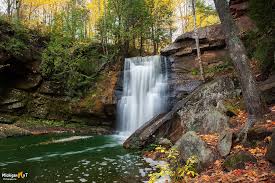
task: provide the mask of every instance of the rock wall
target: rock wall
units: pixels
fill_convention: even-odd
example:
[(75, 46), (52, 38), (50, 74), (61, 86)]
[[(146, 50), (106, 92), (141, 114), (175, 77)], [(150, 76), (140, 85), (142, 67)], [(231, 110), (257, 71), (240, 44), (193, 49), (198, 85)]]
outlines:
[[(67, 123), (78, 123), (94, 127), (105, 127), (112, 130), (115, 120), (115, 99), (114, 92), (118, 77), (118, 73), (121, 69), (120, 61), (115, 64), (108, 64), (103, 71), (99, 74), (98, 81), (92, 84), (93, 86), (87, 95), (78, 100), (66, 96), (62, 83), (54, 81), (50, 81), (42, 77), (40, 72), (41, 54), (46, 45), (43, 43), (48, 41), (46, 37), (42, 37), (36, 34), (30, 34), (32, 38), (26, 42), (29, 47), (19, 54), (8, 51), (6, 48), (0, 47), (0, 123), (11, 124), (15, 124), (23, 118), (30, 117), (30, 118), (63, 121)], [(15, 33), (10, 24), (1, 21), (0, 26), (0, 37), (1, 41), (13, 39)]]
[[(171, 76), (170, 83), (172, 103), (174, 104), (183, 97), (187, 95), (200, 85), (201, 83), (199, 75), (199, 67), (198, 62), (196, 59), (196, 48), (194, 32), (186, 32), (165, 48), (161, 50), (161, 55), (167, 56), (171, 62)], [(198, 29), (198, 34), (200, 43), (201, 55), (202, 60), (206, 75), (206, 78), (210, 79), (219, 77), (224, 74), (226, 75), (231, 72), (233, 68), (230, 61), (231, 60), (226, 46), (225, 37), (221, 25), (214, 25), (207, 27)], [(240, 37), (243, 38), (245, 33), (256, 28), (255, 23), (248, 17), (248, 0), (230, 0), (230, 10), (239, 30)]]

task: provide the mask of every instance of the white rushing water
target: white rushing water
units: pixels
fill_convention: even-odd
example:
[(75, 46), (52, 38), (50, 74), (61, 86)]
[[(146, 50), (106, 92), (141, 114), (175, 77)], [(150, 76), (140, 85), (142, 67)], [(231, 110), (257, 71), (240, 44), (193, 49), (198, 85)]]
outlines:
[(123, 135), (128, 136), (148, 121), (158, 114), (165, 112), (167, 109), (167, 81), (168, 77), (167, 70), (167, 61), (165, 57), (159, 56), (150, 56), (148, 57), (139, 57), (129, 58), (125, 59), (124, 71), (123, 88), (123, 94), (121, 99), (118, 103), (118, 110), (119, 130)]

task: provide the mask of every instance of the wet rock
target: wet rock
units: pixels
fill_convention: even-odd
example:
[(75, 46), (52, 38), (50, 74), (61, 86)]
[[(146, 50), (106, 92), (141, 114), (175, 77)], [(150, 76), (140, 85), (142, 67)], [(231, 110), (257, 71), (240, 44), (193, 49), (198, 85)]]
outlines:
[(231, 171), (235, 169), (244, 169), (245, 167), (245, 163), (252, 162), (257, 162), (257, 160), (254, 156), (249, 153), (244, 151), (241, 151), (234, 154), (230, 155), (226, 158), (224, 163), (223, 164), (223, 165), (227, 171)]
[(266, 158), (270, 161), (275, 164), (275, 129), (271, 137), (271, 141), (268, 147), (266, 155)]
[(200, 137), (193, 131), (189, 131), (182, 136), (175, 145), (175, 146), (180, 152), (180, 157), (185, 161), (187, 161), (190, 157), (194, 156), (198, 158), (198, 169), (201, 169), (207, 167), (213, 163), (215, 159), (215, 157), (214, 153)]
[(3, 137), (1, 138), (7, 137), (11, 137), (20, 136), (31, 135), (31, 132), (27, 130), (20, 128), (14, 125), (0, 124), (0, 138)]
[(225, 130), (219, 137), (217, 149), (218, 149), (220, 155), (224, 157), (225, 156), (227, 156), (230, 152), (232, 145), (232, 135), (233, 135), (232, 131), (228, 130)]
[[(136, 149), (144, 147), (152, 142), (154, 142), (154, 138), (152, 136), (157, 128), (152, 127), (151, 125), (155, 125), (154, 124), (159, 122), (159, 120), (162, 120), (165, 115), (166, 114), (160, 114), (149, 121), (147, 122), (138, 129), (123, 143), (123, 147), (127, 149)], [(151, 131), (147, 129), (150, 129), (150, 127), (154, 128), (152, 130), (153, 133), (150, 133)]]

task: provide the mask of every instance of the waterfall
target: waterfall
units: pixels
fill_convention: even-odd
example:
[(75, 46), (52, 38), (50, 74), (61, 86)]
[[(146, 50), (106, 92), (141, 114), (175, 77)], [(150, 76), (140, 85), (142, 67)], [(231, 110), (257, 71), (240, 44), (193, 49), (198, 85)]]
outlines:
[(126, 58), (124, 68), (123, 91), (122, 97), (118, 102), (118, 127), (120, 132), (126, 136), (128, 136), (144, 124), (155, 116), (166, 111), (167, 109), (167, 82), (168, 78), (167, 69), (167, 58), (160, 56), (151, 56), (147, 57), (142, 57)]

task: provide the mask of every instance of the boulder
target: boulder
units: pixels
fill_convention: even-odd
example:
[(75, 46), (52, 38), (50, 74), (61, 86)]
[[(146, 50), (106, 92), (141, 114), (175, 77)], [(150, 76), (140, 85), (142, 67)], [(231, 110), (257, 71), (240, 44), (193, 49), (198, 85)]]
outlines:
[(195, 156), (198, 160), (198, 170), (200, 170), (207, 167), (213, 163), (215, 159), (215, 155), (209, 147), (207, 147), (207, 144), (193, 131), (189, 131), (182, 136), (175, 145), (175, 147), (179, 150), (181, 159), (182, 159), (185, 161), (187, 161), (190, 157)]
[(233, 135), (232, 131), (228, 130), (226, 130), (219, 136), (217, 148), (220, 155), (224, 157), (225, 156), (229, 155), (230, 153), (230, 152), (232, 145), (232, 135)]
[(256, 163), (257, 161), (257, 160), (254, 156), (249, 153), (245, 151), (241, 151), (236, 153), (235, 153), (228, 156), (225, 160), (223, 164), (224, 168), (228, 171), (231, 171), (235, 169), (244, 169), (245, 167), (245, 163), (252, 162)]
[(238, 95), (235, 88), (234, 83), (232, 79), (228, 77), (224, 77), (213, 81), (204, 85), (198, 90), (190, 95), (189, 100), (185, 103), (184, 107), (182, 106), (178, 112), (178, 113), (188, 132), (190, 130), (202, 133), (220, 133), (229, 127), (228, 120), (229, 122), (229, 118), (226, 114), (226, 109), (222, 105), (222, 101), (227, 98), (232, 98)]
[(275, 163), (275, 129), (271, 137), (271, 141), (268, 147), (266, 155), (266, 158), (273, 163)]

